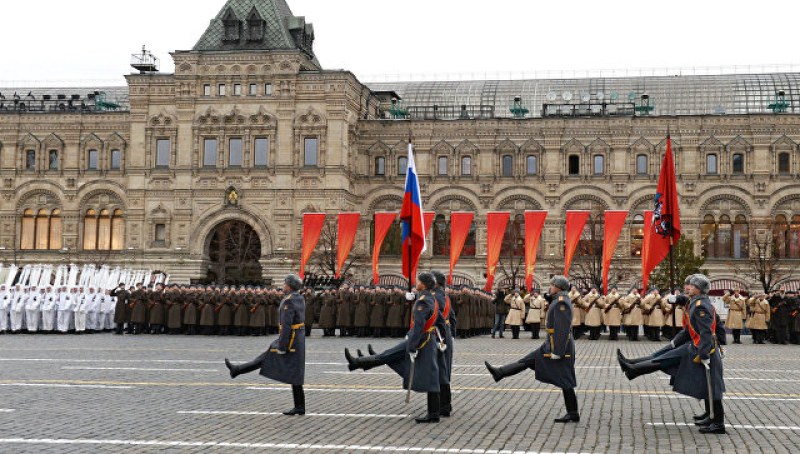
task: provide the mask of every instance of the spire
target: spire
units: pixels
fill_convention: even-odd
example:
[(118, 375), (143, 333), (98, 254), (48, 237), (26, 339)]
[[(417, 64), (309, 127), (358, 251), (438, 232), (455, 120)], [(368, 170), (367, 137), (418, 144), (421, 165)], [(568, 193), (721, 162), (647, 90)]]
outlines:
[(313, 51), (314, 30), (312, 24), (306, 22), (304, 17), (294, 16), (285, 0), (228, 0), (193, 48), (193, 51), (226, 51), (249, 50), (294, 50), (302, 52), (313, 62), (319, 66)]

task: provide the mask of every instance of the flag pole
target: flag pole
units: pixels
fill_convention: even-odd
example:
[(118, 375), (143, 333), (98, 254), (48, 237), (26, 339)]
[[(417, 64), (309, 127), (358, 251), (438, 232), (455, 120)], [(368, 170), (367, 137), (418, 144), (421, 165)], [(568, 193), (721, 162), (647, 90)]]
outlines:
[[(670, 289), (670, 293), (674, 293), (675, 285), (675, 264), (673, 251), (674, 247), (674, 239), (670, 231), (669, 261), (669, 269)], [(674, 337), (677, 326), (676, 323), (676, 318), (675, 303), (673, 303), (672, 318), (672, 334)], [(668, 145), (671, 145), (671, 140), (670, 127), (668, 124), (667, 129), (667, 141)]]
[[(409, 225), (408, 240), (408, 291), (409, 293), (413, 292), (412, 282), (413, 262), (412, 246), (413, 236), (411, 233), (413, 227), (414, 208), (411, 211), (411, 217)], [(408, 147), (409, 157), (410, 158), (410, 153), (412, 145), (412, 140), (413, 136), (411, 131), (409, 131)], [(406, 170), (406, 180), (408, 180), (408, 167)], [(407, 164), (410, 165), (410, 160)]]

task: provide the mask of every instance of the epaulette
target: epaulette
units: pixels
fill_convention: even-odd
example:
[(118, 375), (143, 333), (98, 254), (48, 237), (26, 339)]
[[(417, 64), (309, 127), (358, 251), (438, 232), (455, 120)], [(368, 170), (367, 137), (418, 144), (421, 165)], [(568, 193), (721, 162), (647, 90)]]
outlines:
[(423, 296), (420, 296), (420, 301), (421, 301), (425, 299), (425, 295), (421, 295)]
[(699, 299), (696, 303), (696, 307), (700, 307), (702, 305), (702, 301), (700, 300)]
[(558, 301), (560, 302), (564, 302), (565, 300), (563, 295), (560, 295)]

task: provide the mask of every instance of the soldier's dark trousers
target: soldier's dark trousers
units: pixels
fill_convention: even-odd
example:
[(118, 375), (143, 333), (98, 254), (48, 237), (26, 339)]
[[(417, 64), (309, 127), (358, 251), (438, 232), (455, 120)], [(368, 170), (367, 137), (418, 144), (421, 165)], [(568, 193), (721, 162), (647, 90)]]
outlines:
[(305, 410), (305, 399), (303, 387), (302, 385), (292, 385), (292, 389), (294, 405), (294, 409)]
[(790, 334), (790, 343), (795, 344), (800, 344), (800, 331), (792, 331)]
[(579, 410), (578, 409), (578, 403), (576, 394), (574, 389), (563, 389), (564, 400), (567, 412), (571, 414), (578, 414)]
[(115, 329), (115, 333), (119, 335), (123, 334), (124, 328), (124, 324), (120, 323), (119, 325), (118, 323)]
[(512, 325), (511, 327), (512, 333), (512, 338), (515, 339), (519, 339), (520, 327), (516, 325)]
[(185, 325), (186, 327), (186, 334), (189, 335), (195, 335), (196, 333), (196, 325), (192, 324), (190, 325)]
[(787, 327), (785, 326), (776, 326), (775, 331), (775, 343), (780, 344), (786, 344), (787, 342)]
[(580, 339), (583, 335), (583, 330), (581, 326), (576, 326), (572, 328), (573, 332), (573, 338), (576, 340)]
[(535, 323), (531, 325), (532, 337), (532, 339), (539, 339), (540, 335), (541, 323)]
[(451, 398), (451, 392), (450, 385), (440, 385), (440, 411), (441, 415), (447, 417), (451, 416), (452, 409)]
[(601, 328), (602, 327), (599, 326), (595, 327), (590, 327), (590, 334), (589, 339), (592, 340), (599, 340), (600, 338), (601, 332)]
[(305, 335), (306, 337), (310, 336), (312, 331), (312, 327), (311, 325), (307, 325), (305, 328)]
[(732, 332), (735, 344), (741, 344), (740, 335), (741, 337), (741, 330), (739, 329), (733, 329)]
[(609, 328), (610, 332), (609, 339), (613, 341), (619, 340), (618, 339), (619, 326), (610, 326)]

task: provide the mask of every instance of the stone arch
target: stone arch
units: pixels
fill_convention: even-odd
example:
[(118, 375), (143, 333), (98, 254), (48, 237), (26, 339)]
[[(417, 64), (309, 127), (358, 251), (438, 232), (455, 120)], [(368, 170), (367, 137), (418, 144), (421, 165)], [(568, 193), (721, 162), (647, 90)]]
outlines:
[(104, 188), (98, 188), (88, 192), (80, 198), (78, 207), (81, 211), (85, 211), (85, 209), (91, 205), (91, 207), (118, 208), (124, 210), (126, 209), (126, 203), (122, 196), (113, 190)]
[[(477, 213), (478, 209), (476, 204), (468, 197), (460, 194), (445, 194), (437, 200), (429, 203), (434, 212), (440, 213), (443, 211), (469, 211)], [(451, 207), (453, 203), (457, 203), (461, 205), (456, 208)], [(444, 207), (448, 202), (451, 206)]]
[[(779, 214), (792, 215), (796, 214), (800, 214), (800, 186), (793, 185), (792, 187), (784, 188), (775, 195), (778, 195), (785, 192), (789, 192), (789, 194), (781, 197), (774, 203), (771, 202), (771, 206), (770, 217), (774, 219), (775, 216)], [(791, 218), (791, 216), (786, 217)]]
[(600, 207), (604, 211), (608, 210), (610, 206), (610, 203), (601, 197), (595, 194), (578, 194), (565, 202), (561, 209), (561, 214), (562, 218), (565, 218), (567, 209), (588, 209), (584, 207), (573, 207), (573, 205), (580, 204), (586, 205), (595, 204)]
[[(42, 187), (30, 189), (17, 199), (16, 210), (19, 211), (27, 207), (37, 207), (41, 206), (54, 207), (62, 207), (62, 199), (57, 192)], [(42, 197), (45, 199), (40, 199)]]
[(542, 210), (542, 205), (533, 196), (522, 194), (514, 194), (506, 197), (495, 204), (495, 210), (502, 210), (523, 211), (532, 210)]
[(273, 234), (274, 230), (263, 217), (257, 215), (246, 208), (241, 206), (237, 209), (221, 208), (216, 210), (200, 219), (194, 226), (194, 233), (191, 237), (190, 249), (193, 253), (201, 255), (205, 257), (207, 253), (209, 244), (211, 240), (211, 234), (217, 226), (227, 221), (235, 220), (244, 222), (253, 228), (258, 235), (261, 242), (261, 251), (262, 259), (272, 255), (274, 245)]
[(480, 200), (477, 194), (470, 189), (462, 186), (450, 186), (438, 189), (432, 192), (428, 197), (431, 207), (436, 207), (446, 200), (452, 200), (456, 199), (461, 201), (470, 205), (474, 211), (477, 211), (480, 206)]
[[(724, 194), (719, 194), (710, 196), (700, 205), (700, 209), (698, 213), (701, 216), (711, 209), (710, 207), (713, 203), (721, 201), (728, 201), (736, 203), (741, 206), (747, 216), (752, 216), (752, 209), (749, 203), (745, 199), (729, 193)], [(724, 189), (728, 191), (732, 188), (727, 187), (729, 188)]]
[(402, 204), (403, 199), (403, 195), (398, 190), (396, 194), (384, 194), (376, 196), (368, 205), (368, 213), (373, 213), (377, 211), (381, 210), (381, 205), (387, 205), (397, 206), (396, 211), (399, 211)]
[(78, 189), (77, 194), (77, 198), (81, 204), (90, 198), (102, 193), (110, 193), (120, 201), (123, 205), (127, 206), (127, 201), (126, 188), (116, 181), (105, 180), (101, 182), (92, 182), (85, 184)]

